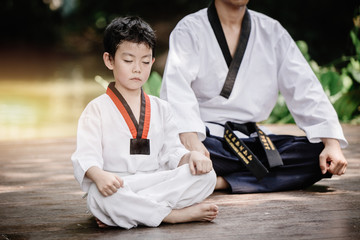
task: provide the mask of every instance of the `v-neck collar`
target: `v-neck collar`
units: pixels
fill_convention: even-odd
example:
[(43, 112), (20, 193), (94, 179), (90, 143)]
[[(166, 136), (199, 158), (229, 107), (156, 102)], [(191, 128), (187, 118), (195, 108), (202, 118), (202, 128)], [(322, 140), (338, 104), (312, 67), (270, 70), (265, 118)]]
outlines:
[[(220, 20), (218, 16), (217, 11), (215, 5), (215, 1), (213, 1), (208, 8), (207, 12), (209, 21), (213, 30), (222, 52), (228, 67), (230, 67), (230, 65), (233, 59), (230, 52), (226, 39)], [(251, 26), (251, 20), (250, 15), (248, 11), (248, 9), (247, 8), (242, 22), (241, 32), (240, 33), (239, 40), (236, 51), (235, 52), (234, 58), (236, 57), (235, 55), (239, 52), (238, 54), (244, 55), (247, 43), (250, 36)], [(239, 46), (244, 46), (242, 52), (238, 51)]]
[(250, 36), (251, 28), (251, 22), (250, 15), (247, 8), (242, 22), (240, 35), (239, 39), (233, 59), (231, 56), (227, 42), (216, 10), (214, 0), (209, 7), (207, 12), (210, 24), (213, 30), (224, 57), (228, 66), (229, 70), (227, 75), (222, 89), (220, 95), (228, 99), (231, 93), (239, 70), (241, 65), (242, 60), (246, 50), (248, 41)]

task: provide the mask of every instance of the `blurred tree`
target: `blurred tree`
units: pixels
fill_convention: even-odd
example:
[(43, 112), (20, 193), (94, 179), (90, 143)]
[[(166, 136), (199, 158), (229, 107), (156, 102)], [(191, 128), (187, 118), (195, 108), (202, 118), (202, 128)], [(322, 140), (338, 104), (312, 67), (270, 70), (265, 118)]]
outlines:
[(44, 45), (42, 44), (50, 45), (57, 41), (61, 37), (59, 29), (60, 29), (62, 18), (58, 11), (53, 11), (41, 0), (32, 1), (24, 0), (3, 0), (0, 10), (0, 24), (1, 34), (0, 43), (11, 43)]
[(354, 54), (351, 40), (348, 33), (353, 28), (352, 18), (356, 10), (360, 4), (360, 0), (346, 0), (341, 2), (337, 1), (319, 0), (294, 0), (290, 2), (286, 0), (264, 0), (258, 1), (254, 0), (250, 0), (248, 7), (261, 12), (278, 20), (289, 32), (295, 40), (304, 40), (309, 46), (309, 54), (320, 64), (325, 64), (334, 59), (343, 55)]
[[(3, 0), (0, 10), (0, 25), (1, 31), (0, 46), (19, 44), (34, 46), (47, 46), (59, 50), (68, 50), (72, 53), (98, 53), (101, 49), (101, 42), (103, 29), (115, 16), (130, 15), (140, 15), (154, 27), (158, 35), (158, 52), (166, 52), (168, 45), (168, 37), (171, 30), (180, 19), (187, 14), (194, 12), (208, 5), (209, 0), (199, 0), (195, 1), (187, 0), (137, 0), (133, 1), (123, 0), (30, 0)], [(321, 65), (343, 55), (352, 55), (353, 48), (348, 33), (352, 27), (351, 18), (354, 14), (354, 10), (360, 4), (358, 0), (346, 0), (342, 2), (323, 0), (312, 1), (308, 0), (294, 0), (290, 2), (286, 0), (250, 0), (248, 8), (261, 12), (278, 20), (290, 33), (295, 40), (304, 40), (309, 46), (309, 54)]]
[[(195, 1), (187, 0), (138, 0), (134, 1), (116, 0), (106, 0), (100, 1), (94, 0), (3, 0), (0, 12), (0, 24), (2, 31), (1, 42), (26, 42), (44, 44), (52, 44), (62, 40), (62, 36), (70, 33), (85, 34), (91, 27), (99, 35), (105, 26), (113, 17), (121, 15), (139, 15), (150, 23), (162, 21), (168, 22), (171, 27), (182, 17), (187, 14), (195, 11), (208, 5), (209, 0), (199, 0)], [(348, 33), (352, 26), (351, 20), (355, 7), (359, 4), (359, 0), (347, 0), (342, 3), (336, 1), (320, 0), (315, 1), (305, 0), (293, 0), (290, 5), (288, 0), (264, 0), (260, 1), (250, 0), (249, 8), (266, 14), (280, 21), (291, 34), (295, 40), (305, 40), (309, 45), (310, 53), (320, 64), (341, 55), (346, 44), (352, 50), (351, 42), (348, 38)]]

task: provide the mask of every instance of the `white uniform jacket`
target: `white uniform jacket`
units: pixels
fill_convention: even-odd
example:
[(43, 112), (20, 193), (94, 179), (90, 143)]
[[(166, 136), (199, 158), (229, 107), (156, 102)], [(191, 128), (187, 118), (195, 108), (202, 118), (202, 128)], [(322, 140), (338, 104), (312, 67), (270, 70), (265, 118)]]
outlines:
[(123, 176), (139, 173), (148, 173), (155, 172), (159, 170), (168, 170), (176, 168), (182, 156), (188, 152), (181, 144), (178, 135), (178, 130), (168, 103), (156, 97), (150, 96), (151, 110), (151, 115), (150, 126), (148, 134), (148, 139), (150, 139), (150, 155), (130, 155), (130, 140), (132, 136), (128, 127), (123, 117), (112, 100), (107, 94), (103, 94), (89, 103), (82, 114), (79, 120), (77, 139), (77, 148), (75, 152), (72, 156), (75, 177), (80, 184), (83, 191), (88, 191), (92, 181), (85, 176), (86, 171), (92, 166), (96, 166), (106, 171), (113, 172)]
[[(171, 33), (169, 52), (163, 78), (161, 97), (171, 103), (176, 114), (180, 132), (197, 132), (201, 141), (205, 138), (205, 124), (209, 121), (220, 123), (231, 121), (240, 123), (249, 122), (259, 122), (267, 119), (276, 103), (279, 91), (284, 97), (288, 107), (298, 126), (305, 131), (310, 142), (320, 142), (322, 138), (334, 138), (339, 139), (342, 147), (348, 145), (343, 132), (336, 113), (323, 90), (321, 85), (289, 34), (277, 21), (259, 13), (249, 10), (251, 21), (251, 30), (245, 53), (230, 97), (226, 99), (220, 95), (228, 71), (228, 67), (207, 16), (207, 8), (184, 17)], [(207, 124), (211, 132), (213, 124)]]

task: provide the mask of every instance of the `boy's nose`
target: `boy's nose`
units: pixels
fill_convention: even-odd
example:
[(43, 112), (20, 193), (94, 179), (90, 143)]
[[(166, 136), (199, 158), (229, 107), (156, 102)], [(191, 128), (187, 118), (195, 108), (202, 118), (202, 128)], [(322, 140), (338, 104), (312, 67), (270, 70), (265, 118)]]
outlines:
[(136, 63), (133, 69), (133, 73), (140, 73), (141, 71), (140, 66), (137, 64)]

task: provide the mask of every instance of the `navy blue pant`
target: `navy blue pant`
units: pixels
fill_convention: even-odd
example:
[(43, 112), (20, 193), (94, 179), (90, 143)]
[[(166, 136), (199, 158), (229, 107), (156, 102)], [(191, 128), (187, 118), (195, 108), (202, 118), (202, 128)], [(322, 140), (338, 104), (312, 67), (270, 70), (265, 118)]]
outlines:
[(209, 150), (214, 169), (218, 176), (222, 176), (229, 183), (232, 193), (249, 193), (268, 192), (303, 189), (312, 185), (323, 178), (330, 178), (331, 174), (322, 175), (319, 165), (319, 155), (325, 146), (321, 143), (310, 143), (306, 137), (302, 137), (286, 135), (268, 135), (278, 150), (285, 165), (273, 168), (269, 168), (264, 151), (256, 138), (251, 138), (241, 139), (267, 168), (269, 172), (262, 180), (258, 181), (254, 175), (244, 166), (232, 152), (223, 138), (210, 135), (207, 131), (207, 137), (203, 142), (206, 148)]

